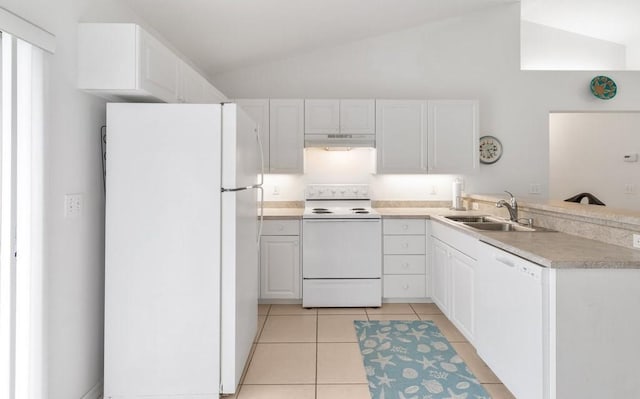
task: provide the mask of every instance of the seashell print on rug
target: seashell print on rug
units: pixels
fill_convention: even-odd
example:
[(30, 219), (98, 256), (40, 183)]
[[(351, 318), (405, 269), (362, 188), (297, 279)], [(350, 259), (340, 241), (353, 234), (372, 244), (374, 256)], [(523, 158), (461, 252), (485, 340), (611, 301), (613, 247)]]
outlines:
[(437, 327), (433, 321), (354, 321), (360, 349), (362, 354), (370, 392), (373, 399), (491, 399), (489, 395)]

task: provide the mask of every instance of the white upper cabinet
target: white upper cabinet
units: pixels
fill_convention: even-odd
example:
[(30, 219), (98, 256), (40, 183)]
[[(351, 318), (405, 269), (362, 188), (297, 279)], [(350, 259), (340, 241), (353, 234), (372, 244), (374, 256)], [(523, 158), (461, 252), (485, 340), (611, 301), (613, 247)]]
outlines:
[(340, 101), (340, 127), (341, 133), (348, 134), (375, 134), (375, 101), (372, 99), (344, 99)]
[(381, 174), (388, 173), (426, 173), (428, 169), (427, 156), (427, 101), (417, 100), (376, 100), (376, 124), (377, 172)]
[(340, 132), (340, 101), (336, 99), (309, 99), (305, 101), (305, 133), (320, 134), (335, 134)]
[(160, 99), (166, 102), (176, 102), (178, 99), (179, 75), (180, 71), (180, 59), (159, 41), (149, 34), (141, 29), (136, 28), (139, 38), (139, 85), (142, 91), (155, 95)]
[(478, 170), (479, 164), (479, 156), (478, 145), (479, 141), (478, 126), (478, 101), (452, 100), (450, 101), (429, 101), (428, 106), (428, 168), (430, 173), (452, 174), (457, 173), (471, 173)]
[(270, 146), (269, 99), (239, 99), (235, 102), (257, 123), (262, 144), (265, 172), (270, 172)]
[(175, 103), (179, 102), (198, 103), (215, 103), (226, 101), (226, 97), (164, 44), (135, 24), (127, 23), (80, 23), (78, 30), (78, 88), (114, 100)]
[(371, 99), (307, 99), (305, 102), (305, 133), (310, 134), (369, 134), (373, 135), (375, 132), (375, 100)]
[(303, 173), (304, 123), (304, 100), (300, 99), (270, 99), (269, 141), (270, 153), (270, 173)]
[(181, 65), (179, 77), (180, 84), (178, 93), (178, 102), (187, 103), (196, 103), (203, 104), (220, 103), (228, 100), (227, 98), (212, 85), (200, 74), (186, 63), (184, 61), (180, 61)]

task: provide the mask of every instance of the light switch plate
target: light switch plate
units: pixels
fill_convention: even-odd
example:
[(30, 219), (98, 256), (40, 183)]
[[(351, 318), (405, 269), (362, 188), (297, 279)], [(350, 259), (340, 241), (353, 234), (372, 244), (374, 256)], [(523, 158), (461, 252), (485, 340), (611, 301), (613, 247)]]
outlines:
[(82, 194), (67, 194), (64, 198), (64, 218), (77, 218), (81, 216), (82, 212), (83, 197)]
[(640, 248), (640, 234), (633, 234), (633, 246), (636, 248)]

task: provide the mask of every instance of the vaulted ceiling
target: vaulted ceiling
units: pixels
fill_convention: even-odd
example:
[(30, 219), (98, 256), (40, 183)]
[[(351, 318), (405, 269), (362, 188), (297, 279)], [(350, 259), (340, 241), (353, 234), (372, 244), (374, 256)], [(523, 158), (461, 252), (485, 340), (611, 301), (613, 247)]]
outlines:
[(481, 9), (508, 3), (521, 3), (522, 19), (548, 26), (626, 45), (640, 45), (640, 0), (398, 0), (121, 0), (152, 26), (167, 40), (194, 63), (202, 71), (211, 77), (220, 72), (293, 56), (297, 54), (416, 26), (427, 22), (461, 15)]
[(219, 72), (290, 56), (315, 49), (335, 45), (420, 25), (426, 22), (455, 16), (495, 5), (516, 2), (516, 0), (122, 0), (210, 77)]

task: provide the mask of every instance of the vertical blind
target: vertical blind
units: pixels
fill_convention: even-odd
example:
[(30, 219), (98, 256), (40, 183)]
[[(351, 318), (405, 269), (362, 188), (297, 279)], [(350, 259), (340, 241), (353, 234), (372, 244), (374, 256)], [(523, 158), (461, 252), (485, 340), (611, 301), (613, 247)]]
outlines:
[(45, 57), (43, 50), (2, 31), (1, 49), (0, 110), (1, 125), (0, 150), (0, 398), (25, 399), (45, 398), (44, 379), (44, 334), (42, 244), (43, 225), (42, 214), (42, 173), (42, 152), (44, 101), (44, 79)]

